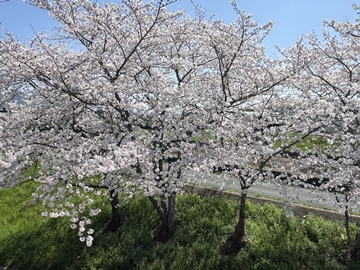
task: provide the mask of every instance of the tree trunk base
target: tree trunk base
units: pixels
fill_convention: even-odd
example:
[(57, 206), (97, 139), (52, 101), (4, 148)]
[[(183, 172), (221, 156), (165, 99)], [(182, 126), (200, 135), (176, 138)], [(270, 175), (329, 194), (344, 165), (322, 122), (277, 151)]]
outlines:
[(116, 232), (118, 228), (122, 225), (124, 217), (120, 216), (118, 216), (116, 217), (111, 219), (105, 226), (102, 232), (104, 233), (102, 234), (112, 233)]
[(351, 247), (347, 249), (341, 251), (337, 258), (337, 261), (342, 264), (346, 266), (353, 262), (360, 262), (360, 232), (358, 232), (355, 239), (354, 243), (352, 243)]
[(348, 249), (341, 250), (339, 254), (336, 259), (338, 263), (342, 264), (342, 265), (346, 266), (352, 261), (351, 256), (351, 250), (350, 248)]
[(173, 238), (175, 231), (175, 230), (172, 232), (167, 232), (161, 227), (160, 227), (155, 234), (153, 238), (154, 241), (157, 242), (161, 243), (165, 243)]
[(235, 254), (244, 249), (247, 249), (249, 245), (249, 240), (247, 236), (245, 235), (236, 243), (234, 242), (233, 235), (227, 239), (227, 240), (223, 248), (223, 254), (226, 255), (230, 255)]
[(355, 240), (353, 244), (352, 243), (351, 252), (351, 258), (354, 260), (360, 260), (360, 232), (358, 232), (355, 238)]

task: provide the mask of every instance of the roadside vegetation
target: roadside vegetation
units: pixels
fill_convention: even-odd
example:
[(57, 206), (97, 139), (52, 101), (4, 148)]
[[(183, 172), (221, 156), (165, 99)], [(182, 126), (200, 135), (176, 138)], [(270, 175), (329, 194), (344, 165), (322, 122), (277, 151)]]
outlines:
[[(284, 210), (268, 204), (262, 206), (247, 202), (247, 232), (249, 244), (245, 251), (230, 255), (224, 255), (222, 249), (237, 220), (238, 204), (232, 200), (201, 198), (194, 194), (181, 195), (178, 199), (177, 210), (176, 232), (173, 238), (165, 243), (158, 243), (152, 239), (161, 223), (149, 200), (145, 197), (139, 196), (133, 198), (122, 208), (125, 216), (123, 225), (114, 233), (102, 234), (102, 231), (110, 217), (111, 209), (106, 209), (93, 220), (92, 226), (95, 231), (93, 246), (89, 248), (78, 240), (77, 231), (71, 229), (67, 219), (54, 219), (41, 217), (42, 208), (40, 203), (31, 204), (31, 191), (37, 185), (33, 181), (14, 188), (0, 190), (0, 265), (11, 266), (20, 269), (240, 269), (358, 269), (355, 264), (347, 267), (343, 265), (346, 260), (345, 250), (347, 246), (345, 230), (343, 224), (331, 222), (309, 214), (305, 219), (287, 218)], [(107, 203), (99, 198), (95, 204)], [(357, 230), (353, 225), (352, 234)]]

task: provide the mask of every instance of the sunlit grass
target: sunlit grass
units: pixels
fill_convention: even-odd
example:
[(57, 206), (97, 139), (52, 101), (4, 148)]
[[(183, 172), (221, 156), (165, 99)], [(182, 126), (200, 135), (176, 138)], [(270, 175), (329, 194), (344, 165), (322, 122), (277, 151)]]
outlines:
[(28, 183), (19, 187), (0, 190), (0, 265), (15, 266), (21, 269), (342, 269), (336, 259), (340, 251), (346, 247), (345, 231), (342, 225), (309, 215), (304, 221), (294, 218), (287, 218), (284, 211), (268, 204), (263, 206), (248, 203), (247, 231), (250, 241), (248, 249), (237, 254), (229, 256), (223, 255), (222, 246), (235, 227), (238, 211), (238, 204), (234, 201), (222, 199), (202, 198), (193, 194), (179, 196), (177, 207), (177, 230), (173, 239), (165, 244), (156, 243), (151, 238), (160, 224), (158, 216), (147, 198), (140, 196), (133, 198), (123, 208), (126, 218), (122, 227), (114, 234), (102, 235), (101, 231), (110, 216), (110, 209), (106, 209), (93, 220), (92, 226), (96, 231), (93, 246), (89, 248), (79, 241), (76, 230), (70, 229), (68, 220), (44, 218), (40, 216), (42, 209), (40, 204), (33, 205), (29, 203), (35, 183)]
[[(332, 152), (340, 147), (342, 141), (340, 137), (336, 139), (330, 143), (326, 137), (322, 136), (313, 136), (311, 135), (296, 143), (293, 147), (299, 150), (304, 152), (312, 150), (316, 147), (320, 149), (325, 153), (331, 154)], [(292, 143), (293, 142), (295, 142), (300, 134), (292, 134), (289, 138), (288, 140), (284, 141), (280, 140), (276, 140), (274, 143), (274, 148), (277, 149), (281, 147), (283, 147)]]

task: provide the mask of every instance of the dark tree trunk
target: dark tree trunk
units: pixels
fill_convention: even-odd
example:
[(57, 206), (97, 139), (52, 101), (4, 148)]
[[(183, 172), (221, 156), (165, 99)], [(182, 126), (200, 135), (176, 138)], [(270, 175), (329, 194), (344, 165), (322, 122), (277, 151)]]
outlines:
[(348, 211), (348, 206), (346, 206), (345, 215), (345, 225), (348, 242), (348, 244), (351, 248), (350, 247), (351, 258), (354, 260), (360, 260), (360, 238), (359, 231), (357, 234), (355, 238), (355, 241), (352, 240), (350, 232), (350, 219)]
[(234, 232), (227, 240), (225, 249), (225, 253), (228, 254), (236, 253), (247, 246), (247, 238), (245, 232), (246, 207), (247, 190), (249, 190), (246, 188), (241, 191), (240, 204), (239, 215), (239, 219)]
[(148, 197), (159, 215), (161, 219), (161, 225), (154, 237), (154, 241), (166, 242), (172, 238), (174, 234), (175, 230), (175, 205), (176, 193), (172, 193), (169, 197), (161, 196), (159, 201), (154, 197)]
[(359, 231), (356, 236), (355, 240), (351, 247), (351, 258), (354, 260), (360, 260), (360, 238)]
[(348, 211), (348, 206), (346, 206), (345, 215), (345, 225), (348, 242), (348, 245), (351, 246), (353, 245), (353, 243), (350, 232), (350, 219)]
[[(350, 251), (351, 259), (354, 260), (360, 260), (360, 232), (358, 232), (355, 238), (355, 241), (352, 239), (350, 231), (350, 218), (349, 214), (348, 205), (346, 205), (345, 208), (345, 226), (347, 238), (348, 246), (350, 247)], [(348, 203), (350, 199), (348, 195), (349, 194), (345, 194), (345, 199), (347, 204)], [(337, 202), (340, 202), (339, 198), (337, 196), (336, 198)]]
[(119, 199), (118, 194), (116, 191), (112, 190), (110, 191), (111, 201), (111, 207), (112, 211), (111, 216), (111, 220), (109, 221), (104, 229), (104, 233), (113, 232), (115, 232), (120, 226), (122, 222), (122, 214), (119, 203)]

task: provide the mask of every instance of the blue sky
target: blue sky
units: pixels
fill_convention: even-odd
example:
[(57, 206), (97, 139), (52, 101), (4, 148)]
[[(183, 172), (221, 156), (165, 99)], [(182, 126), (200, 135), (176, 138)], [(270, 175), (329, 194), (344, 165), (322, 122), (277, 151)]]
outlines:
[[(253, 15), (253, 19), (262, 24), (270, 20), (275, 23), (272, 31), (266, 39), (264, 44), (267, 48), (267, 52), (272, 56), (275, 52), (274, 45), (277, 44), (283, 48), (289, 47), (304, 33), (308, 34), (314, 31), (319, 34), (321, 34), (323, 19), (333, 19), (340, 21), (353, 20), (357, 16), (355, 11), (351, 7), (355, 0), (237, 0), (238, 7)], [(40, 10), (25, 3), (21, 0), (11, 0), (7, 2), (0, 3), (0, 36), (3, 37), (5, 32), (12, 32), (14, 36), (19, 36), (21, 41), (25, 41), (35, 35), (30, 25), (38, 32), (47, 31), (57, 24), (49, 18), (46, 11)], [(216, 12), (218, 18), (223, 18), (226, 22), (230, 22), (236, 14), (228, 0), (194, 0), (204, 8), (209, 16)], [(190, 14), (193, 10), (189, 0), (182, 0), (172, 6), (175, 9), (186, 9)]]

